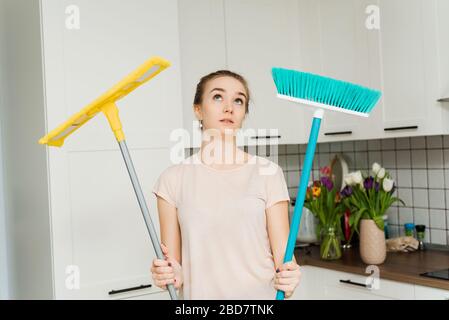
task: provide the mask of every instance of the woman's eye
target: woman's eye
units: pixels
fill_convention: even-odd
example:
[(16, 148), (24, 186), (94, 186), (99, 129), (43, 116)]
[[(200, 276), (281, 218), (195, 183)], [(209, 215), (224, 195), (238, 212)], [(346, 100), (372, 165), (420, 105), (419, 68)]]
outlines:
[(217, 94), (213, 96), (213, 100), (221, 99), (222, 98), (221, 95)]
[(243, 105), (243, 100), (239, 98), (235, 100), (237, 103), (241, 105), (242, 103)]

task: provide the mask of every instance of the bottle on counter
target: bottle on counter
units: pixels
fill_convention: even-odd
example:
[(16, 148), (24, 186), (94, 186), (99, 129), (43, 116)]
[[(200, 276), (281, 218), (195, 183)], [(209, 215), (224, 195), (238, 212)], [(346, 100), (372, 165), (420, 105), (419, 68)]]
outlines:
[(425, 232), (425, 225), (416, 225), (415, 227), (417, 234), (417, 238), (419, 242), (419, 250), (425, 250), (424, 244)]
[(405, 225), (404, 223), (405, 232), (405, 236), (410, 236), (414, 237), (414, 231), (415, 227), (414, 223), (406, 223)]

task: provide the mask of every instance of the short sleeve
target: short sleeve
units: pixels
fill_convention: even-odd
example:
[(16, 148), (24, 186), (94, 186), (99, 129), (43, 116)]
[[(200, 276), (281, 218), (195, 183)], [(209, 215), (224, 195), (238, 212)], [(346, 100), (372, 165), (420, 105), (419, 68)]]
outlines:
[(172, 166), (163, 171), (157, 180), (152, 189), (152, 193), (161, 197), (167, 201), (167, 202), (176, 207), (178, 206), (177, 187), (176, 181), (177, 183), (175, 168), (176, 167)]
[(290, 201), (290, 197), (285, 179), (282, 168), (280, 166), (276, 165), (277, 168), (273, 174), (267, 175), (266, 184), (266, 210), (278, 202), (288, 200), (286, 201)]

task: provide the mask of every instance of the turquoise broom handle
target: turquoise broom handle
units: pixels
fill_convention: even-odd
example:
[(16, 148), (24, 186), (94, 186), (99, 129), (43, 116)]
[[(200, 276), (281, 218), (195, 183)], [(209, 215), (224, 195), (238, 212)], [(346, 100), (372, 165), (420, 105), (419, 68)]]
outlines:
[[(284, 258), (284, 263), (291, 261), (293, 256), (295, 246), (303, 209), (304, 202), (311, 170), (312, 168), (316, 145), (317, 143), (321, 120), (323, 113), (323, 109), (318, 109), (314, 115), (308, 143), (299, 184), (299, 186), (290, 228), (288, 240)], [(284, 291), (278, 289), (276, 297), (276, 300), (284, 300)]]

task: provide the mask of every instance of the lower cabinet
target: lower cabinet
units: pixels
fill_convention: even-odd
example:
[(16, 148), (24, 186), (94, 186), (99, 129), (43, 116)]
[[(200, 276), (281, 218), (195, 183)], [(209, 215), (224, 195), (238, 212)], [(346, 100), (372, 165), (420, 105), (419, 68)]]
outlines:
[(169, 294), (168, 291), (164, 290), (164, 291), (155, 292), (155, 293), (146, 294), (131, 296), (133, 297), (120, 298), (120, 300), (169, 300), (171, 299)]
[(415, 285), (415, 299), (420, 300), (449, 300), (449, 291), (440, 289), (423, 286), (417, 285)]
[(369, 273), (365, 276), (351, 273), (337, 271), (311, 266), (303, 266), (301, 282), (294, 294), (290, 299), (297, 300), (314, 300), (318, 299), (329, 300), (423, 300), (427, 299), (436, 300), (449, 299), (449, 291), (440, 289), (400, 282), (383, 279), (378, 279)]

